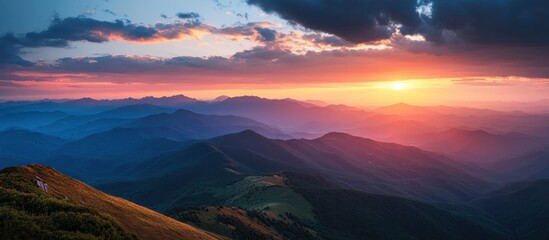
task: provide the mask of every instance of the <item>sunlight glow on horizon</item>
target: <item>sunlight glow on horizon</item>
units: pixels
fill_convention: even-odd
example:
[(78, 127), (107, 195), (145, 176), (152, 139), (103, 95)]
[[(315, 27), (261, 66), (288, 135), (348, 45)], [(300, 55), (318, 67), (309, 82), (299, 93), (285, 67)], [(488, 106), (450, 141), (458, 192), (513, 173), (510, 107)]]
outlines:
[(407, 85), (401, 82), (394, 82), (393, 84), (392, 82), (391, 88), (394, 90), (400, 91), (401, 90), (407, 89), (408, 87)]

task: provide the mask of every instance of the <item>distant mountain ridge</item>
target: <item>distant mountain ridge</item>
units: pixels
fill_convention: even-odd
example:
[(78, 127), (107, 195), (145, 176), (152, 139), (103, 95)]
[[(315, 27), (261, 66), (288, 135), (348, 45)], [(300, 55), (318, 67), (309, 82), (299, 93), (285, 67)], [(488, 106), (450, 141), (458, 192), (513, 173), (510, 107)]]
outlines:
[(53, 136), (47, 135), (37, 132), (24, 129), (11, 128), (0, 132), (0, 168), (11, 166), (24, 165), (34, 163), (41, 160), (45, 156), (64, 144), (66, 140)]
[[(466, 172), (466, 166), (437, 154), (423, 151), (417, 148), (378, 142), (341, 133), (331, 133), (313, 140), (272, 140), (250, 130), (214, 138), (168, 155), (154, 158), (145, 161), (131, 170), (142, 179), (123, 184), (118, 183), (101, 185), (100, 188), (154, 208), (164, 209), (165, 199), (175, 199), (179, 196), (170, 194), (185, 191), (190, 191), (202, 181), (211, 182), (215, 185), (233, 181), (247, 175), (267, 174), (282, 171), (303, 173), (322, 176), (344, 187), (369, 192), (401, 196), (431, 201), (470, 199), (479, 194), (480, 190), (486, 187), (490, 184)], [(172, 189), (162, 194), (152, 194), (148, 192), (167, 188)], [(137, 191), (131, 190), (137, 186), (141, 186), (138, 195), (128, 194)], [(170, 184), (173, 178), (179, 178), (178, 185)]]

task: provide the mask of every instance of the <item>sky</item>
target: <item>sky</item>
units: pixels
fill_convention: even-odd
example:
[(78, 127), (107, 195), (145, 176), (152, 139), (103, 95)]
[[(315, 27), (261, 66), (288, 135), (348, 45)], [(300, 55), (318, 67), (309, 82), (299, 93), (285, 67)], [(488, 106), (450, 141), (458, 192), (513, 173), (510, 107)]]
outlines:
[(79, 1), (67, 0), (34, 1), (30, 0), (0, 1), (0, 100), (31, 100), (49, 98), (120, 98), (182, 94), (201, 99), (212, 99), (218, 96), (257, 95), (272, 98), (316, 99), (334, 103), (368, 106), (403, 102), (428, 105), (481, 101), (531, 101), (549, 98), (549, 1), (535, 0), (223, 0), (160, 0), (156, 1), (104, 0)]

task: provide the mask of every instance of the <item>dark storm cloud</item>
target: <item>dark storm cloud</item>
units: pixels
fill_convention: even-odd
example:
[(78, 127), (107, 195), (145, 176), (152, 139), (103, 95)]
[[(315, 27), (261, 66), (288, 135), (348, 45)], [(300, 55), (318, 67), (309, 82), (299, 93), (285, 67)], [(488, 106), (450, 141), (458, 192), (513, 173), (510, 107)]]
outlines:
[(68, 45), (68, 41), (61, 39), (43, 39), (31, 37), (31, 38), (24, 37), (22, 38), (18, 37), (11, 33), (8, 33), (1, 37), (0, 38), (0, 65), (4, 65), (11, 64), (27, 66), (32, 65), (32, 62), (27, 61), (20, 57), (21, 52), (23, 47), (44, 47), (48, 46), (57, 47), (63, 47)]
[(275, 13), (284, 19), (311, 29), (333, 34), (353, 43), (359, 43), (368, 42), (390, 38), (397, 29), (395, 25), (402, 25), (400, 32), (404, 35), (422, 34), (429, 41), (440, 43), (451, 41), (457, 39), (466, 43), (485, 44), (530, 45), (541, 45), (549, 43), (549, 1), (537, 0), (386, 0), (246, 0), (248, 4), (256, 5), (268, 13)]
[(432, 18), (427, 18), (426, 22), (434, 31), (429, 34), (424, 35), (429, 39), (438, 40), (442, 37), (441, 30), (447, 30), (454, 32), (458, 37), (466, 42), (484, 44), (525, 45), (540, 45), (549, 43), (549, 1), (539, 0), (432, 0)]
[(198, 13), (194, 12), (180, 12), (176, 14), (177, 17), (181, 19), (191, 19), (200, 18), (200, 15)]
[(395, 31), (395, 23), (402, 24), (402, 31), (407, 32), (414, 32), (422, 23), (421, 19), (416, 11), (417, 1), (412, 0), (317, 0), (247, 0), (248, 3), (258, 6), (268, 13), (275, 13), (284, 19), (311, 29), (333, 34), (353, 43), (360, 43), (388, 39)]

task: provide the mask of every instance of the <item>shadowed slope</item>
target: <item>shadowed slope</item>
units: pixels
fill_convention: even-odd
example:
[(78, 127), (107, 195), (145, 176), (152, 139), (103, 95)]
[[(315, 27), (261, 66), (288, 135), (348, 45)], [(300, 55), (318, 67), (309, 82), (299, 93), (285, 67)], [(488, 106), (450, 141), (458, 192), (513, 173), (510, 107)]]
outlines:
[(549, 145), (547, 145), (523, 155), (518, 157), (498, 161), (494, 163), (491, 167), (499, 170), (506, 174), (504, 176), (509, 176), (513, 179), (519, 181), (528, 180), (532, 180), (545, 179), (549, 178)]
[(538, 181), (514, 183), (509, 184), (488, 194), (485, 198), (480, 199), (474, 202), (489, 213), (499, 222), (504, 226), (512, 230), (517, 239), (544, 240), (549, 238), (549, 180), (538, 180)]
[(240, 133), (227, 135), (209, 140), (225, 149), (243, 149), (270, 160), (291, 167), (283, 170), (303, 172), (313, 174), (319, 174), (336, 181), (350, 188), (371, 192), (403, 196), (426, 200), (470, 199), (484, 187), (488, 186), (488, 183), (468, 173), (469, 166), (438, 154), (422, 150), (418, 148), (389, 143), (385, 143), (341, 133), (330, 133), (314, 140), (296, 139), (284, 141), (268, 139), (252, 131), (245, 131)]

